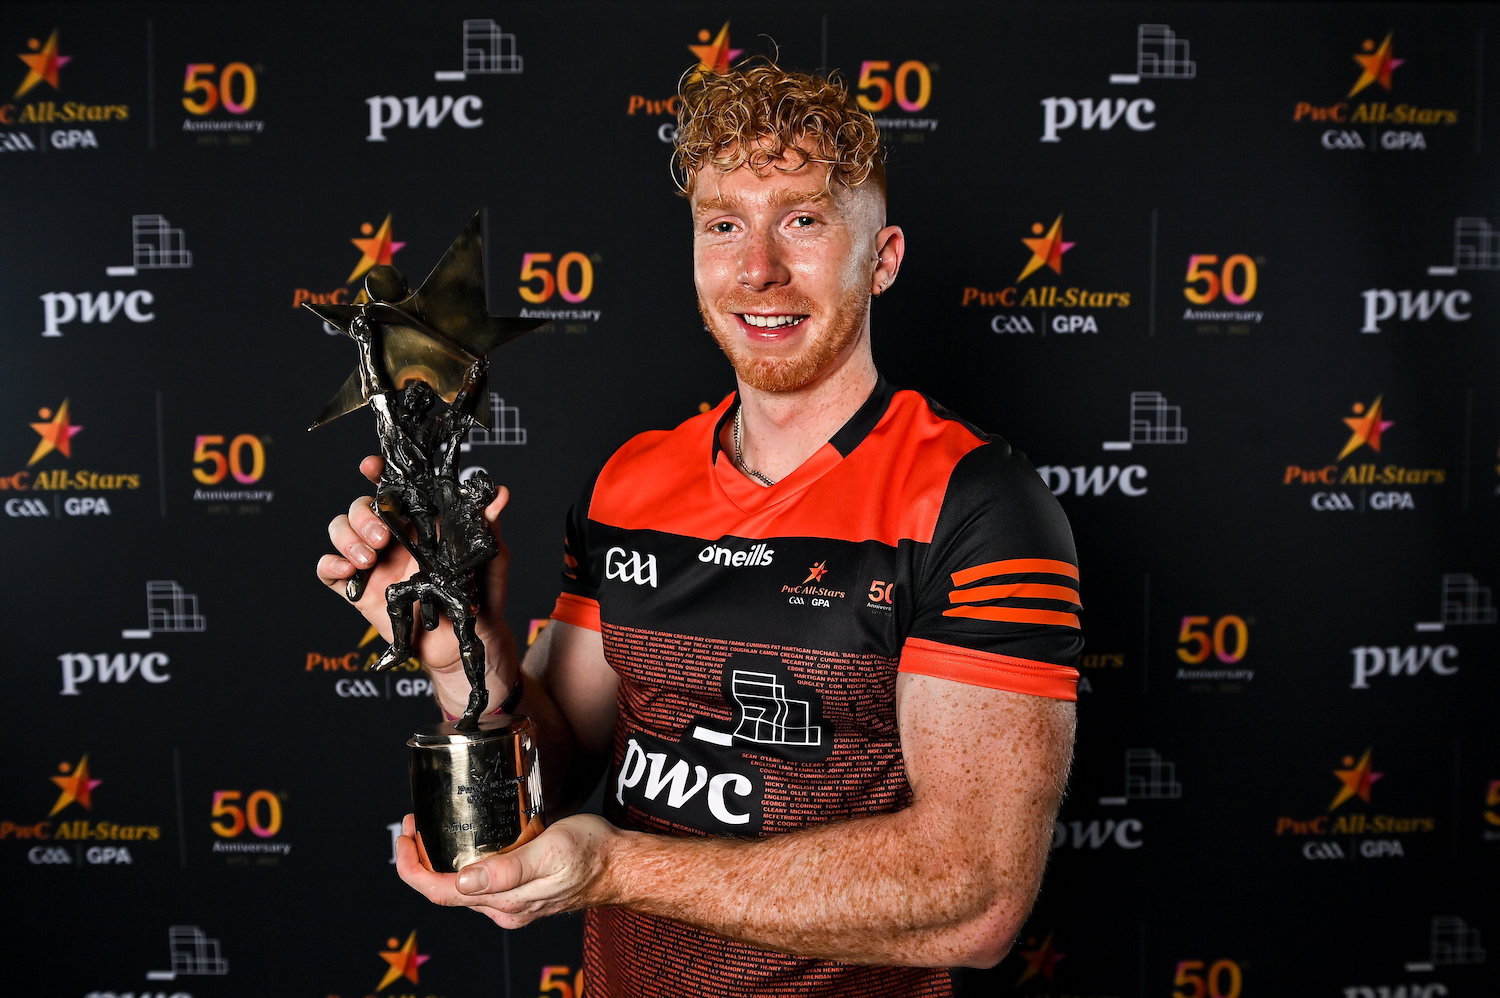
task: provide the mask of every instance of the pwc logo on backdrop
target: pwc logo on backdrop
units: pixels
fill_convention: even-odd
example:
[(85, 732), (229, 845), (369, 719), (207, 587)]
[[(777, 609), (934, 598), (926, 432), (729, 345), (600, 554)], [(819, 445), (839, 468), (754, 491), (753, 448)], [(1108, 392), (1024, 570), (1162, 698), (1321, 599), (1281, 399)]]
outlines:
[[(1143, 803), (1150, 801), (1174, 801), (1182, 798), (1183, 788), (1177, 777), (1175, 763), (1164, 758), (1154, 748), (1132, 748), (1125, 752), (1122, 781), (1123, 793), (1097, 798), (1098, 816), (1086, 818), (1060, 817), (1054, 825), (1051, 850), (1099, 851), (1134, 850), (1144, 846), (1145, 823), (1141, 817)], [(1124, 812), (1112, 810), (1116, 808), (1127, 808)]]
[(1291, 118), (1294, 123), (1317, 130), (1321, 146), (1329, 151), (1426, 150), (1434, 134), (1457, 124), (1460, 116), (1456, 109), (1426, 107), (1403, 102), (1392, 104), (1390, 100), (1398, 89), (1396, 73), (1408, 62), (1397, 54), (1398, 46), (1393, 32), (1388, 31), (1378, 43), (1373, 36), (1365, 38), (1351, 57), (1358, 69), (1351, 71), (1351, 87), (1342, 99), (1295, 102)]
[[(1480, 932), (1458, 915), (1432, 916), (1426, 933), (1427, 951), (1417, 958), (1400, 961), (1407, 976), (1398, 983), (1389, 983), (1394, 974), (1387, 971), (1382, 974), (1384, 982), (1346, 985), (1337, 993), (1343, 998), (1444, 998), (1471, 992), (1455, 987), (1451, 992), (1447, 983), (1428, 976), (1438, 973), (1466, 973), (1461, 968), (1480, 968), (1487, 963), (1487, 953)], [(1418, 948), (1414, 943), (1419, 937), (1416, 932), (1408, 932), (1408, 946), (1414, 950)], [(1380, 966), (1366, 967), (1367, 980), (1381, 972)], [(1478, 981), (1482, 979), (1477, 975), (1467, 979)], [(1367, 961), (1376, 965), (1385, 961)]]
[(1346, 431), (1343, 445), (1333, 460), (1320, 466), (1285, 465), (1281, 477), (1282, 486), (1306, 489), (1310, 494), (1310, 506), (1320, 512), (1415, 510), (1421, 491), (1445, 485), (1448, 475), (1445, 468), (1422, 468), (1381, 461), (1385, 458), (1389, 432), (1398, 424), (1380, 393), (1369, 403), (1357, 401), (1350, 406), (1350, 415), (1342, 418)]
[[(111, 325), (117, 323), (147, 324), (154, 321), (156, 298), (152, 291), (143, 288), (48, 292), (39, 296), (43, 314), (42, 337), (55, 338), (64, 336), (64, 327), (76, 324), (91, 325)], [(164, 216), (157, 214), (132, 215), (130, 237), (129, 262), (105, 266), (105, 276), (113, 278), (137, 278), (144, 271), (190, 270), (193, 264), (193, 254), (186, 246), (186, 236), (182, 229), (173, 227)]]
[(32, 445), (25, 466), (0, 478), (0, 507), (7, 517), (39, 521), (64, 517), (112, 515), (111, 494), (141, 489), (142, 475), (136, 472), (102, 472), (72, 465), (76, 448), (81, 458), (87, 452), (77, 440), (87, 427), (79, 422), (71, 397), (64, 397), (59, 406), (44, 405), (35, 410), (35, 418), (29, 421)]
[[(390, 135), (420, 130), (451, 129), (474, 130), (484, 126), (482, 97), (473, 93), (456, 95), (446, 92), (434, 95), (377, 95), (367, 98), (368, 131), (365, 137), (368, 142), (388, 142)], [(435, 71), (433, 78), (439, 83), (464, 83), (475, 77), (515, 75), (523, 73), (524, 61), (518, 50), (516, 35), (504, 31), (493, 18), (464, 19), (456, 57), (460, 68)]]
[(99, 816), (94, 807), (100, 802), (96, 793), (105, 783), (90, 760), (90, 753), (84, 752), (75, 763), (64, 758), (56, 767), (56, 774), (48, 777), (56, 792), (46, 816), (38, 820), (0, 820), (0, 849), (10, 848), (3, 843), (15, 843), (29, 864), (40, 866), (131, 865), (142, 846), (162, 840), (162, 828), (159, 824), (123, 823)]
[[(1043, 124), (1040, 142), (1059, 143), (1066, 133), (1080, 131), (1119, 131), (1146, 132), (1155, 129), (1156, 102), (1148, 97), (1081, 96), (1049, 96), (1041, 100)], [(1142, 24), (1137, 27), (1134, 72), (1109, 74), (1109, 84), (1135, 87), (1148, 82), (1191, 80), (1196, 77), (1196, 63), (1190, 56), (1190, 43), (1164, 24)]]
[[(1020, 268), (1010, 284), (987, 287), (969, 286), (962, 288), (960, 307), (998, 310), (990, 317), (989, 328), (998, 335), (1084, 335), (1101, 333), (1101, 319), (1130, 307), (1133, 295), (1127, 290), (1102, 291), (1073, 281), (1073, 266), (1077, 261), (1069, 254), (1079, 246), (1077, 239), (1067, 235), (1064, 215), (1056, 215), (1050, 223), (1035, 221), (1030, 226), (1029, 235), (1005, 244), (1007, 258)], [(1069, 279), (1066, 283), (1058, 281), (1067, 271)]]
[(64, 71), (75, 58), (65, 50), (60, 29), (53, 27), (43, 41), (40, 33), (27, 39), (17, 57), (25, 67), (16, 77), (17, 85), (9, 101), (0, 105), (0, 154), (15, 152), (39, 152), (47, 148), (54, 150), (96, 149), (100, 147), (99, 133), (130, 119), (130, 107), (124, 104), (105, 104), (62, 98), (65, 92)]
[[(1393, 815), (1377, 808), (1377, 799), (1388, 788), (1381, 781), (1389, 774), (1375, 768), (1373, 749), (1366, 747), (1360, 755), (1349, 754), (1342, 757), (1341, 765), (1330, 771), (1336, 783), (1325, 812), (1306, 817), (1278, 816), (1274, 824), (1274, 835), (1278, 838), (1300, 843), (1299, 853), (1302, 859), (1311, 861), (1397, 858), (1404, 857), (1412, 846), (1435, 831), (1436, 819), (1430, 816)], [(1381, 785), (1381, 794), (1375, 791), (1376, 784)]]
[[(1037, 466), (1036, 471), (1055, 495), (1102, 496), (1116, 492), (1128, 498), (1138, 498), (1147, 494), (1148, 468), (1142, 464), (1114, 464), (1050, 465)], [(1163, 393), (1156, 391), (1136, 391), (1131, 393), (1127, 425), (1128, 431), (1124, 439), (1103, 441), (1102, 450), (1124, 454), (1138, 447), (1187, 444), (1188, 431), (1182, 420), (1181, 406), (1170, 404)]]
[[(1363, 320), (1360, 329), (1361, 334), (1378, 334), (1394, 323), (1403, 328), (1431, 322), (1450, 324), (1466, 323), (1472, 318), (1473, 292), (1463, 288), (1430, 287), (1417, 289), (1375, 287), (1361, 291)], [(1456, 278), (1463, 272), (1500, 272), (1500, 233), (1487, 219), (1480, 217), (1460, 217), (1454, 222), (1451, 261), (1429, 265), (1426, 270), (1428, 278)]]
[[(694, 82), (706, 74), (725, 74), (740, 58), (745, 50), (733, 47), (731, 40), (730, 22), (726, 21), (716, 32), (704, 27), (696, 32), (697, 43), (686, 45), (687, 50), (696, 61), (689, 71), (689, 81)], [(652, 123), (657, 140), (669, 144), (675, 140), (680, 96), (675, 92), (655, 97), (638, 92), (629, 94), (626, 103), (626, 116)], [(681, 72), (681, 60), (674, 55), (669, 66), (663, 67), (663, 78), (675, 82)]]
[[(1452, 639), (1443, 643), (1400, 643), (1389, 645), (1360, 645), (1350, 649), (1352, 673), (1350, 689), (1384, 688), (1394, 684), (1410, 685), (1408, 679), (1425, 673), (1437, 678), (1451, 677), (1459, 672), (1460, 647)], [(1441, 578), (1434, 600), (1437, 610), (1434, 619), (1416, 621), (1413, 628), (1418, 634), (1451, 636), (1452, 630), (1495, 625), (1497, 613), (1492, 590), (1468, 573), (1445, 573)]]
[[(158, 686), (172, 682), (171, 660), (167, 652), (159, 650), (143, 651), (67, 652), (57, 655), (61, 680), (59, 696), (78, 696), (104, 686), (138, 685), (142, 683)], [(159, 645), (164, 635), (201, 633), (207, 630), (207, 618), (201, 613), (197, 595), (186, 591), (176, 580), (149, 580), (145, 586), (145, 626), (122, 629), (121, 639), (131, 641), (153, 641)]]

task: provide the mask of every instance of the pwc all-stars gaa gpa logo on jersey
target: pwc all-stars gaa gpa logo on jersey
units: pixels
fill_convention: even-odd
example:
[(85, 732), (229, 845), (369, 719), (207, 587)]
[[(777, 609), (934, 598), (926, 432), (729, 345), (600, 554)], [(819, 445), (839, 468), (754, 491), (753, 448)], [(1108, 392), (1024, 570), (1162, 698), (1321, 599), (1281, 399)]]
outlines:
[(1350, 55), (1349, 89), (1340, 99), (1327, 95), (1320, 99), (1295, 101), (1290, 121), (1318, 133), (1320, 145), (1329, 151), (1427, 150), (1438, 136), (1459, 123), (1460, 113), (1456, 108), (1432, 106), (1394, 99), (1414, 71), (1419, 77), (1419, 85), (1430, 89), (1442, 73), (1429, 65), (1420, 69), (1398, 54), (1399, 45), (1393, 31), (1364, 38)]
[[(1002, 244), (1001, 259), (1017, 267), (1016, 276), (1009, 282), (976, 283), (961, 288), (960, 308), (989, 311), (988, 327), (993, 333), (1005, 335), (1096, 335), (1108, 329), (1114, 316), (1130, 308), (1133, 298), (1130, 290), (1103, 289), (1085, 282), (1102, 274), (1109, 263), (1094, 252), (1081, 261), (1075, 251), (1081, 246), (1072, 221), (1057, 213), (1050, 222), (1034, 221), (1029, 225), (1029, 235)], [(1092, 245), (1102, 245), (1106, 234), (1087, 226)]]
[(1343, 417), (1346, 430), (1343, 445), (1331, 462), (1315, 466), (1287, 463), (1281, 475), (1282, 486), (1308, 492), (1311, 509), (1321, 512), (1349, 512), (1414, 510), (1447, 481), (1447, 470), (1439, 467), (1415, 467), (1382, 459), (1388, 456), (1391, 431), (1398, 425), (1382, 394), (1377, 394), (1370, 402), (1356, 401), (1350, 406), (1350, 415)]

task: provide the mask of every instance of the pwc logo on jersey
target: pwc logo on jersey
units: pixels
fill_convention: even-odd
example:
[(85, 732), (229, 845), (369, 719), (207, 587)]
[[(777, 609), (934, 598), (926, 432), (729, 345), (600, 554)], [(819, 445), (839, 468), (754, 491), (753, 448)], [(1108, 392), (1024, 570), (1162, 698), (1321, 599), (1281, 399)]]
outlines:
[(638, 552), (616, 546), (607, 550), (605, 558), (605, 577), (609, 580), (617, 580), (641, 586), (656, 588), (658, 584), (657, 563), (655, 555), (642, 555)]
[(833, 748), (833, 734), (816, 693), (801, 684), (776, 657), (741, 653), (730, 656), (724, 664), (722, 690), (725, 701), (734, 707), (729, 719), (699, 716), (686, 725), (687, 738), (675, 744), (638, 731), (630, 734), (621, 766), (613, 778), (614, 802), (677, 826), (685, 824), (712, 834), (759, 835), (763, 825), (764, 777), (754, 763), (756, 754), (789, 761), (815, 762), (827, 759)]

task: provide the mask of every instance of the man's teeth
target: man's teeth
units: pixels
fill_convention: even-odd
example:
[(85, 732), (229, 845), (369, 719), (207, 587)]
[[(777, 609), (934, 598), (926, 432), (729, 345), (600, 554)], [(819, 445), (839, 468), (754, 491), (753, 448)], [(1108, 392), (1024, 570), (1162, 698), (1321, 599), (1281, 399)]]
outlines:
[(805, 319), (806, 315), (782, 315), (766, 316), (742, 313), (741, 317), (747, 324), (762, 328), (776, 328), (795, 324)]

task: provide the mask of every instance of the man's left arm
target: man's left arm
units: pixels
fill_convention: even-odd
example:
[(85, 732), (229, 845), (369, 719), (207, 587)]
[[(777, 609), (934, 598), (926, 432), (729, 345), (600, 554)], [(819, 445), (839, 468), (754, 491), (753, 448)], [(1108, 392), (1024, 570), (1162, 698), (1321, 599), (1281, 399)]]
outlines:
[(405, 880), (435, 903), (475, 907), (504, 927), (519, 927), (545, 915), (591, 907), (619, 906), (672, 919), (764, 948), (844, 962), (930, 966), (992, 966), (1004, 957), (1027, 915), (1037, 892), (1071, 758), (1075, 707), (1071, 701), (1010, 692), (921, 675), (901, 674), (897, 687), (898, 721), (913, 800), (905, 809), (753, 840), (668, 837), (617, 829), (594, 815), (566, 818), (520, 849), (481, 861), (455, 876), (434, 874), (421, 865), (409, 839), (398, 846), (398, 869)]

